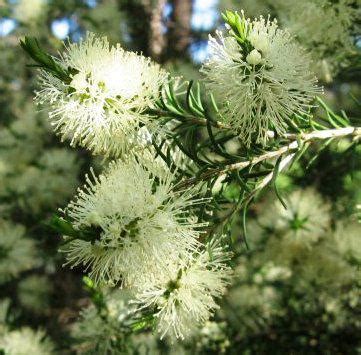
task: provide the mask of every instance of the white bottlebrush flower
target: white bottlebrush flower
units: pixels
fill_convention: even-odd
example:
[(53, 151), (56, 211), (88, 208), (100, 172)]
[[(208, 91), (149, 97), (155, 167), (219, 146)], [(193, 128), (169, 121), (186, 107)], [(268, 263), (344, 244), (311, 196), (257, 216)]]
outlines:
[(212, 349), (212, 350), (216, 349), (218, 354), (224, 354), (230, 349), (231, 344), (226, 332), (227, 326), (226, 322), (207, 321), (204, 326), (199, 333), (195, 335), (197, 340), (196, 344), (198, 351), (204, 349)]
[(24, 108), (20, 117), (12, 121), (8, 127), (1, 127), (0, 131), (1, 151), (1, 156), (7, 163), (7, 165), (18, 166), (26, 164), (30, 164), (30, 162), (34, 161), (34, 157), (36, 157), (44, 151), (43, 146), (48, 134), (47, 130), (39, 124), (39, 119), (35, 116), (33, 104), (31, 101), (31, 105), (29, 108), (29, 104), (24, 104)]
[(122, 350), (119, 346), (120, 342), (126, 337), (126, 333), (129, 329), (129, 325), (135, 319), (136, 315), (135, 305), (130, 305), (130, 294), (123, 290), (116, 290), (112, 292), (108, 290), (102, 290), (104, 297), (104, 307), (100, 310), (93, 304), (81, 311), (79, 320), (73, 324), (71, 331), (72, 336), (76, 341), (75, 349), (76, 354), (119, 354)]
[(25, 232), (25, 228), (21, 225), (11, 223), (4, 220), (0, 220), (0, 283), (6, 282), (12, 278), (16, 277), (22, 272), (38, 266), (39, 260), (37, 256), (34, 242), (30, 239), (24, 237)]
[(339, 290), (346, 289), (351, 285), (356, 285), (356, 281), (359, 276), (357, 270), (341, 256), (326, 249), (325, 253), (325, 245), (320, 245), (313, 248), (311, 252), (304, 254), (304, 258), (300, 260), (300, 264), (298, 268), (298, 274), (299, 280), (297, 284), (300, 289), (307, 290), (306, 292), (314, 287), (327, 288), (331, 294), (333, 289), (336, 295)]
[(19, 0), (16, 4), (14, 8), (14, 18), (21, 22), (31, 25), (33, 22), (38, 20), (44, 13), (47, 6), (47, 0)]
[(198, 244), (199, 228), (205, 224), (197, 223), (196, 218), (191, 215), (190, 208), (202, 200), (194, 199), (195, 189), (190, 189), (183, 193), (174, 191), (172, 183), (175, 177), (171, 172), (158, 166), (157, 161), (153, 160), (152, 165), (139, 163), (130, 158), (126, 163), (122, 161), (111, 163), (109, 169), (97, 179), (93, 173), (93, 181), (87, 176), (87, 186), (80, 190), (76, 200), (69, 204), (66, 211), (76, 229), (92, 228), (96, 232), (95, 239), (90, 241), (78, 239), (69, 242), (64, 250), (67, 255), (68, 262), (73, 265), (83, 264), (91, 268), (90, 276), (97, 280), (107, 280), (116, 281), (121, 278), (125, 284), (132, 284), (136, 281), (140, 283), (152, 273), (156, 273), (157, 265), (165, 259), (170, 260), (177, 259), (179, 255), (195, 249)]
[(286, 280), (290, 278), (292, 274), (292, 272), (289, 268), (284, 266), (276, 265), (271, 261), (270, 262), (266, 262), (255, 276), (254, 279), (256, 283), (260, 283), (265, 281), (270, 282), (281, 281)]
[(294, 41), (292, 36), (286, 31), (279, 29), (276, 20), (265, 19), (261, 17), (252, 21), (245, 18), (243, 13), (239, 19), (246, 30), (244, 36), (242, 45), (237, 41), (233, 32), (225, 36), (219, 31), (216, 38), (210, 37), (211, 56), (202, 68), (206, 81), (206, 85), (215, 95), (219, 102), (224, 103), (220, 108), (220, 115), (222, 120), (238, 133), (245, 144), (249, 145), (253, 142), (264, 144), (267, 138), (266, 131), (272, 129), (280, 133), (284, 132), (287, 125), (287, 120), (292, 119), (293, 114), (307, 112), (311, 106), (310, 103), (319, 90), (316, 85), (316, 79), (310, 71), (310, 60), (301, 47)]
[(254, 49), (247, 55), (246, 60), (250, 65), (257, 65), (261, 63), (262, 63), (262, 56), (260, 52), (256, 49)]
[(334, 234), (335, 247), (337, 251), (348, 258), (354, 258), (357, 262), (361, 262), (361, 224), (354, 221), (350, 221), (346, 224), (341, 222), (337, 224), (336, 230)]
[(42, 89), (36, 95), (36, 102), (50, 106), (49, 116), (52, 124), (64, 139), (70, 137), (72, 145), (78, 144), (86, 147), (97, 153), (112, 155), (118, 155), (131, 146), (137, 145), (139, 139), (137, 132), (142, 124), (150, 124), (150, 117), (144, 113), (158, 99), (160, 92), (160, 86), (167, 81), (167, 73), (149, 59), (133, 52), (128, 52), (121, 48), (119, 44), (111, 46), (105, 37), (99, 38), (89, 32), (85, 38), (76, 44), (69, 44), (57, 63), (66, 71), (71, 68), (68, 82), (62, 81), (43, 71), (40, 81)]
[(54, 346), (51, 341), (47, 338), (45, 338), (45, 333), (39, 330), (35, 331), (27, 327), (11, 331), (7, 331), (2, 335), (0, 335), (0, 351), (3, 350), (5, 355), (27, 355), (31, 354), (42, 355), (50, 355), (55, 353)]
[(52, 289), (51, 284), (47, 276), (43, 275), (31, 275), (24, 278), (19, 282), (17, 292), (17, 296), (22, 306), (38, 314), (45, 314), (48, 310), (50, 293)]
[[(17, 204), (27, 212), (31, 209), (31, 213), (37, 213), (48, 208), (55, 208), (60, 204), (68, 201), (70, 196), (74, 194), (78, 185), (78, 181), (79, 165), (74, 152), (66, 149), (53, 148), (46, 150), (43, 154), (39, 154), (36, 164), (27, 165), (17, 164), (16, 160), (11, 161), (14, 165), (6, 178), (5, 183), (7, 189), (3, 192), (5, 196), (9, 196), (9, 191), (17, 194)], [(66, 180), (67, 184), (63, 184), (64, 180)], [(37, 158), (33, 154), (33, 159)], [(2, 193), (0, 188), (0, 194)]]
[(309, 50), (314, 60), (314, 66), (316, 71), (324, 81), (331, 82), (341, 67), (345, 65), (348, 56), (357, 54), (352, 33), (355, 20), (360, 14), (354, 0), (341, 0), (337, 1), (323, 0), (306, 0), (302, 1), (282, 0), (276, 0), (274, 4), (278, 5), (280, 21), (286, 27), (294, 34), (299, 42)]
[[(155, 335), (150, 332), (137, 332), (132, 335), (131, 340), (133, 347), (140, 355), (153, 354), (159, 354), (160, 350), (159, 351), (158, 339)], [(172, 347), (172, 352), (175, 353), (174, 351), (174, 347)], [(183, 355), (181, 352), (179, 355)]]
[(280, 295), (277, 288), (269, 285), (257, 285), (253, 283), (251, 284), (244, 284), (238, 285), (230, 290), (229, 295), (227, 295), (227, 300), (237, 316), (236, 319), (242, 320), (242, 328), (239, 330), (244, 334), (245, 327), (249, 333), (249, 329), (257, 330), (263, 325), (259, 323), (259, 320), (271, 319), (273, 316), (277, 316), (281, 312), (279, 304), (280, 299)]
[[(301, 1), (287, 0), (264, 0), (260, 2), (252, 0), (242, 0), (242, 6), (246, 13), (252, 16), (266, 15), (277, 12), (277, 17), (283, 27), (288, 29), (295, 37), (299, 43), (309, 51), (313, 60), (312, 65), (312, 69), (322, 81), (331, 82), (341, 68), (348, 64), (349, 58), (353, 56), (357, 56), (357, 49), (355, 45), (354, 34), (357, 33), (356, 20), (360, 15), (360, 6), (355, 6), (358, 1), (352, 0), (305, 0)], [(232, 8), (239, 9), (239, 5), (234, 4)]]
[[(62, 148), (45, 149), (50, 130), (49, 125), (39, 116), (35, 114), (32, 102), (24, 104), (22, 116), (10, 123), (8, 127), (0, 128), (0, 140), (1, 144), (0, 157), (0, 199), (7, 200), (18, 208), (19, 207), (26, 213), (36, 214), (45, 209), (53, 209), (69, 200), (78, 185), (79, 164), (75, 152)], [(64, 180), (68, 181), (65, 185)], [(13, 199), (15, 194), (17, 198)]]
[(293, 192), (289, 195), (285, 197), (286, 209), (279, 200), (271, 204), (264, 206), (264, 210), (259, 217), (259, 221), (262, 226), (270, 230), (283, 233), (287, 233), (291, 238), (299, 241), (308, 243), (317, 240), (327, 231), (330, 226), (330, 204), (322, 198), (316, 190), (311, 187), (306, 189), (300, 189)]
[(225, 264), (230, 255), (224, 252), (217, 242), (214, 241), (207, 246), (206, 250), (199, 252), (196, 256), (186, 259), (179, 258), (178, 262), (165, 262), (160, 273), (153, 280), (149, 280), (140, 287), (136, 297), (136, 303), (138, 303), (143, 307), (154, 307), (156, 312), (155, 314), (157, 331), (160, 333), (162, 338), (166, 335), (172, 339), (177, 338), (183, 339), (191, 334), (193, 330), (206, 322), (218, 307), (214, 299), (223, 295), (230, 280), (231, 276), (231, 269)]

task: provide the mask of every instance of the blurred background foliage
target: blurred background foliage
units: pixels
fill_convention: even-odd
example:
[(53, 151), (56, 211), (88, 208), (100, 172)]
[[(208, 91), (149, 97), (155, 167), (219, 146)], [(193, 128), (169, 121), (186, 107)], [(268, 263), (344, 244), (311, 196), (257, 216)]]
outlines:
[[(228, 353), (232, 354), (295, 353), (357, 354), (361, 352), (359, 333), (361, 329), (360, 302), (361, 225), (357, 223), (357, 205), (361, 203), (361, 150), (345, 140), (325, 145), (317, 157), (312, 149), (294, 165), (288, 174), (279, 176), (277, 185), (288, 206), (286, 211), (271, 189), (257, 198), (256, 203), (247, 212), (247, 248), (241, 215), (237, 216), (231, 228), (233, 247), (240, 257), (236, 260), (234, 282), (213, 321), (208, 323), (188, 343), (174, 344), (159, 341), (148, 331), (140, 331), (129, 334), (124, 330), (129, 296), (120, 291), (96, 290), (89, 279), (82, 280), (82, 272), (62, 267), (64, 260), (58, 250), (60, 239), (47, 225), (52, 215), (70, 200), (91, 165), (97, 167), (98, 162), (82, 149), (72, 150), (52, 134), (45, 113), (38, 112), (32, 101), (35, 85), (34, 70), (27, 66), (29, 60), (19, 48), (19, 40), (23, 35), (36, 36), (48, 52), (55, 53), (62, 48), (62, 40), (78, 41), (88, 30), (106, 35), (112, 43), (120, 42), (125, 48), (141, 52), (161, 63), (172, 73), (193, 79), (200, 79), (199, 67), (208, 55), (207, 35), (222, 27), (220, 13), (223, 9), (244, 10), (247, 16), (275, 16), (312, 55), (315, 70), (325, 89), (324, 100), (336, 112), (347, 115), (360, 126), (360, 74), (361, 20), (359, 0), (222, 0), (66, 0), (0, 0), (0, 348), (7, 354), (89, 354)], [(214, 189), (214, 194), (221, 194), (230, 201), (237, 198), (238, 186), (224, 185)], [(106, 314), (101, 313), (98, 306), (100, 294), (107, 310)], [(235, 152), (239, 148), (236, 143), (227, 147)], [(325, 116), (328, 110), (324, 108), (318, 113)]]

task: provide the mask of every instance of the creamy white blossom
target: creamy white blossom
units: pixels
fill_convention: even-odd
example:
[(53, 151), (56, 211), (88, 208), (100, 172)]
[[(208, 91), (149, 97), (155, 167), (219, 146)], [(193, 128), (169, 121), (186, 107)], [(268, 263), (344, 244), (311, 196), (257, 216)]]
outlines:
[(30, 239), (25, 237), (25, 227), (21, 225), (12, 223), (4, 220), (0, 220), (0, 284), (18, 276), (22, 272), (35, 267), (39, 265), (39, 259), (36, 252), (35, 243)]
[(242, 320), (242, 328), (239, 330), (244, 334), (244, 328), (249, 328), (253, 329), (260, 326), (255, 319), (261, 319), (263, 320), (270, 319), (280, 313), (279, 299), (280, 297), (276, 287), (269, 285), (258, 285), (254, 283), (244, 283), (232, 288), (227, 296), (227, 301), (231, 305), (233, 310)]
[(139, 287), (136, 297), (136, 302), (143, 307), (155, 307), (156, 327), (162, 338), (166, 335), (172, 339), (177, 338), (183, 339), (191, 334), (193, 330), (206, 322), (218, 307), (214, 299), (223, 295), (230, 280), (231, 276), (231, 269), (225, 264), (230, 255), (224, 252), (219, 245), (219, 239), (218, 242), (214, 241), (207, 245), (206, 250), (199, 252), (193, 257), (184, 259), (179, 258), (178, 262), (164, 262), (162, 270), (155, 279), (149, 280)]
[[(75, 192), (79, 182), (78, 175), (80, 167), (76, 158), (76, 154), (72, 151), (58, 148), (47, 149), (42, 152), (38, 152), (38, 155), (32, 152), (33, 161), (31, 161), (27, 164), (22, 164), (21, 159), (6, 161), (7, 172), (3, 177), (4, 186), (0, 188), (0, 196), (5, 197), (12, 196), (15, 192), (17, 196), (16, 204), (28, 213), (38, 213), (49, 208), (55, 209), (58, 205), (69, 201), (70, 196)], [(12, 156), (19, 148), (15, 146), (15, 152), (10, 151), (0, 151), (0, 162), (3, 156)]]
[(124, 284), (142, 283), (146, 279), (157, 273), (158, 266), (165, 260), (176, 260), (184, 253), (193, 252), (198, 245), (197, 239), (200, 234), (199, 227), (205, 225), (197, 222), (197, 218), (192, 216), (190, 210), (193, 205), (201, 202), (195, 196), (195, 189), (190, 189), (184, 192), (175, 192), (173, 184), (174, 174), (164, 168), (155, 161), (142, 164), (134, 159), (130, 159), (126, 162), (122, 161), (111, 163), (109, 169), (97, 179), (92, 171), (92, 178), (87, 177), (87, 184), (84, 189), (79, 191), (77, 198), (67, 206), (66, 213), (70, 218), (75, 228), (79, 230), (90, 228), (96, 231), (95, 239), (91, 240), (76, 239), (68, 243), (64, 250), (67, 255), (68, 262), (73, 265), (84, 264), (91, 268), (90, 275), (98, 281), (103, 279), (117, 282), (121, 277)]
[(330, 226), (331, 219), (330, 214), (330, 203), (324, 199), (315, 189), (311, 188), (295, 190), (285, 198), (286, 209), (279, 200), (275, 201), (264, 206), (263, 210), (259, 217), (259, 221), (262, 226), (266, 228), (277, 232), (286, 233), (291, 239), (307, 243), (311, 243), (316, 241), (323, 236)]
[[(339, 227), (340, 237), (344, 237), (340, 246), (327, 231), (324, 238), (319, 239), (317, 243), (308, 244), (292, 241), (288, 233), (277, 233), (271, 236), (267, 233), (256, 242), (250, 252), (244, 253), (241, 257), (235, 270), (234, 287), (230, 289), (222, 311), (227, 314), (227, 319), (234, 325), (241, 336), (249, 337), (249, 334), (268, 334), (274, 328), (275, 320), (282, 318), (296, 327), (304, 328), (304, 321), (306, 316), (310, 318), (310, 323), (317, 322), (319, 318), (326, 322), (327, 329), (354, 326), (359, 322), (352, 315), (358, 304), (360, 291), (357, 280), (359, 276), (357, 270), (357, 264), (354, 259), (347, 261), (345, 256), (350, 255), (351, 249), (360, 233), (354, 235), (353, 242), (347, 241), (347, 229), (342, 223)], [(293, 310), (299, 310), (300, 320), (289, 319), (289, 313)], [(332, 317), (327, 317), (327, 313), (332, 313)], [(312, 237), (312, 229), (308, 232)], [(357, 231), (356, 225), (352, 225)]]
[(39, 330), (35, 331), (28, 327), (24, 327), (16, 330), (10, 331), (6, 331), (4, 334), (0, 335), (0, 350), (3, 350), (5, 355), (27, 355), (31, 354), (42, 355), (50, 355), (55, 353), (54, 345), (52, 343), (49, 339), (45, 337), (45, 332)]
[(54, 209), (61, 204), (66, 203), (79, 185), (78, 178), (80, 166), (76, 153), (65, 148), (49, 148), (50, 126), (46, 120), (41, 115), (37, 115), (32, 102), (23, 104), (21, 115), (16, 119), (11, 121), (9, 125), (0, 129), (0, 140), (1, 144), (0, 155), (0, 199), (9, 201), (11, 205), (19, 206), (25, 213), (37, 214), (46, 209)]
[(287, 267), (276, 265), (271, 261), (270, 262), (266, 262), (255, 276), (254, 279), (255, 283), (259, 284), (265, 281), (272, 282), (286, 280), (290, 278), (292, 274), (292, 271)]
[(314, 60), (313, 68), (325, 82), (331, 82), (340, 69), (347, 64), (348, 57), (352, 56), (357, 56), (357, 49), (354, 44), (354, 40), (352, 32), (355, 32), (354, 21), (360, 14), (360, 7), (355, 6), (355, 1), (351, 0), (340, 0), (335, 2), (328, 0), (306, 0), (302, 1), (282, 0), (276, 0), (279, 6), (279, 14), (281, 23), (289, 29), (291, 33), (295, 35), (298, 41), (309, 50)]
[(112, 47), (105, 37), (97, 37), (89, 32), (86, 37), (78, 43), (71, 43), (66, 46), (66, 50), (56, 62), (66, 71), (71, 71), (67, 82), (61, 80), (44, 71), (40, 79), (41, 89), (36, 96), (36, 102), (48, 105), (50, 109), (49, 116), (52, 124), (64, 139), (71, 138), (71, 145), (77, 144), (87, 147), (95, 153), (100, 153), (110, 155), (119, 155), (126, 150), (139, 144), (138, 130), (144, 124), (151, 125), (151, 118), (145, 112), (148, 108), (152, 107), (159, 96), (161, 85), (167, 81), (167, 73), (148, 58), (133, 52), (126, 51), (118, 44)]
[(355, 221), (348, 221), (347, 223), (343, 222), (339, 222), (337, 225), (336, 230), (333, 236), (334, 238), (335, 246), (337, 250), (348, 258), (352, 258), (359, 263), (361, 260), (361, 225)]
[(227, 334), (227, 323), (223, 322), (207, 321), (202, 329), (200, 329), (199, 334), (194, 334), (197, 340), (196, 344), (197, 350), (201, 352), (203, 348), (204, 349), (212, 349), (216, 348), (219, 354), (225, 354), (227, 351), (232, 346)]
[[(319, 79), (325, 82), (331, 82), (340, 70), (350, 64), (350, 58), (358, 56), (357, 50), (355, 36), (359, 31), (355, 23), (355, 19), (360, 17), (360, 8), (355, 0), (304, 0), (300, 1), (288, 0), (264, 0), (260, 1), (250, 0), (242, 0), (241, 4), (246, 13), (252, 16), (257, 16), (261, 15), (266, 16), (271, 13), (276, 13), (281, 25), (292, 33), (300, 44), (308, 50), (312, 58), (311, 68), (317, 75)], [(239, 4), (234, 4), (233, 8), (239, 9)]]
[(44, 13), (46, 9), (47, 5), (47, 0), (19, 0), (14, 7), (14, 18), (21, 22), (28, 24), (33, 24), (33, 22), (38, 20)]
[(17, 297), (22, 306), (31, 311), (37, 314), (42, 314), (46, 313), (49, 309), (49, 304), (50, 294), (52, 290), (52, 285), (47, 277), (48, 276), (33, 274), (35, 275), (30, 275), (24, 278), (19, 282), (17, 290)]
[(279, 29), (276, 20), (265, 19), (260, 17), (252, 21), (245, 18), (243, 12), (240, 20), (245, 29), (243, 44), (238, 43), (233, 32), (224, 36), (220, 31), (215, 37), (210, 36), (211, 56), (202, 68), (206, 81), (207, 88), (211, 90), (222, 105), (220, 109), (220, 118), (239, 134), (245, 144), (249, 145), (253, 142), (264, 144), (267, 138), (266, 131), (272, 129), (280, 133), (285, 131), (288, 120), (292, 120), (293, 114), (308, 112), (311, 106), (311, 101), (320, 90), (316, 85), (316, 79), (309, 69), (310, 61), (307, 55), (287, 31)]
[(129, 331), (129, 326), (136, 317), (136, 306), (130, 303), (130, 294), (124, 290), (115, 290), (111, 293), (109, 289), (102, 289), (104, 305), (101, 311), (93, 304), (83, 309), (80, 313), (79, 320), (72, 325), (71, 332), (72, 336), (76, 341), (76, 354), (118, 354), (122, 351), (119, 348), (119, 342), (124, 340), (126, 332)]
[(8, 166), (21, 165), (29, 164), (34, 160), (34, 156), (36, 157), (44, 151), (44, 142), (49, 133), (47, 129), (40, 122), (39, 116), (35, 116), (35, 110), (32, 102), (24, 104), (22, 113), (18, 118), (11, 121), (9, 125), (0, 129), (0, 139), (2, 148), (0, 152), (2, 160), (5, 160)]

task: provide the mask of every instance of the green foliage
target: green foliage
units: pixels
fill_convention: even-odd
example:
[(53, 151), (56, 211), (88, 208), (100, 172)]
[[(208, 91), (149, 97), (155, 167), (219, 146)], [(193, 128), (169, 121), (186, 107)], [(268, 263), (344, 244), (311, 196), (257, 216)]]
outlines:
[(221, 15), (227, 25), (228, 24), (230, 28), (230, 33), (237, 41), (245, 51), (245, 53), (249, 53), (253, 48), (251, 44), (248, 39), (249, 33), (252, 28), (250, 23), (246, 22), (243, 12), (241, 17), (238, 12), (228, 11)]
[(65, 83), (69, 83), (71, 80), (71, 75), (78, 73), (73, 68), (69, 68), (65, 69), (60, 64), (56, 62), (53, 57), (42, 50), (39, 43), (37, 39), (33, 37), (29, 37), (25, 36), (24, 40), (20, 40), (20, 45), (23, 49), (37, 64), (33, 65), (34, 66), (44, 70)]
[(58, 215), (53, 215), (51, 219), (47, 225), (55, 232), (63, 236), (64, 236), (64, 244), (66, 244), (73, 240), (78, 239), (86, 241), (91, 241), (92, 243), (99, 239), (99, 234), (97, 228), (75, 229), (71, 223), (71, 222), (62, 217), (56, 216)]
[[(360, 203), (360, 105), (357, 96), (348, 98), (348, 106), (342, 107), (348, 83), (336, 82), (325, 90), (332, 90), (334, 102), (327, 97), (316, 97), (315, 108), (306, 113), (284, 118), (287, 128), (285, 134), (278, 134), (270, 129), (267, 145), (253, 144), (246, 146), (235, 131), (221, 121), (220, 104), (200, 81), (177, 78), (160, 88), (161, 95), (155, 106), (143, 113), (152, 116), (152, 123), (159, 128), (153, 131), (144, 151), (155, 160), (160, 158), (175, 175), (174, 191), (183, 192), (196, 185), (201, 201), (194, 207), (196, 219), (208, 223), (198, 241), (205, 243), (222, 234), (221, 246), (228, 243), (233, 252), (231, 264), (235, 269), (234, 281), (213, 320), (193, 332), (189, 339), (178, 344), (163, 340), (154, 331), (159, 316), (157, 307), (140, 307), (131, 301), (135, 294), (118, 289), (126, 285), (97, 283), (79, 270), (62, 269), (63, 257), (56, 249), (77, 240), (86, 241), (93, 247), (101, 238), (102, 227), (93, 225), (83, 228), (75, 228), (67, 214), (55, 215), (56, 206), (63, 206), (74, 191), (79, 173), (98, 162), (79, 149), (77, 160), (50, 133), (43, 116), (28, 110), (34, 73), (25, 69), (22, 56), (4, 42), (0, 59), (0, 181), (0, 212), (13, 233), (18, 231), (19, 222), (26, 238), (19, 238), (20, 245), (13, 243), (13, 249), (0, 245), (0, 275), (10, 266), (18, 267), (12, 278), (1, 279), (0, 322), (0, 354), (2, 342), (8, 334), (17, 339), (23, 334), (36, 338), (41, 333), (40, 343), (45, 339), (44, 333), (21, 330), (24, 325), (46, 329), (61, 352), (83, 354), (183, 354), (324, 353), (357, 353), (359, 346), (357, 335), (361, 329), (357, 311), (359, 307), (359, 250), (356, 236), (360, 227), (353, 221), (361, 216), (357, 207)], [(102, 32), (111, 32), (111, 38), (117, 40), (120, 32), (127, 34), (133, 29), (119, 29), (119, 18), (125, 23), (133, 23), (144, 32), (144, 23), (135, 15), (127, 19), (123, 13), (117, 13), (117, 7), (143, 8), (143, 1), (128, 2), (105, 1), (90, 11), (82, 1), (60, 2), (49, 2), (48, 15), (56, 17), (73, 14), (84, 29), (92, 28)], [(36, 37), (25, 36), (20, 45), (35, 63), (31, 65), (68, 85), (78, 71), (73, 68), (65, 68), (60, 61), (47, 52), (57, 44), (45, 30)], [(252, 28), (244, 19), (244, 12), (226, 11), (222, 15), (229, 32), (237, 41), (244, 56), (254, 48), (247, 39)], [(301, 195), (314, 205), (305, 206), (292, 200), (292, 191), (298, 187), (314, 186), (313, 194), (323, 201), (321, 205), (302, 189)], [(178, 276), (167, 283), (167, 291), (159, 296), (166, 300), (180, 288), (182, 272), (179, 268)], [(286, 13), (277, 0), (271, 7), (272, 13)], [(134, 238), (137, 219), (126, 225)], [(1, 9), (0, 14), (11, 17), (10, 5)], [(16, 252), (13, 265), (7, 259), (14, 248)], [(10, 234), (1, 229), (0, 239), (4, 241)], [(137, 38), (132, 38), (128, 44), (137, 48)], [(215, 259), (208, 243), (209, 260)], [(26, 25), (21, 23), (19, 29), (28, 33)], [(313, 211), (312, 215), (304, 217), (304, 210)], [(315, 51), (323, 48), (315, 40)], [(339, 58), (347, 54), (339, 50)], [(47, 353), (54, 353), (50, 345)]]

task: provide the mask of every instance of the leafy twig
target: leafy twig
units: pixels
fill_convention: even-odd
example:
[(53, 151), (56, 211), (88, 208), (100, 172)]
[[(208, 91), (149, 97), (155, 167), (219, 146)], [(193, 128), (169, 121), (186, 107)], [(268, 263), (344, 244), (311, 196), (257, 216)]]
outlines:
[[(191, 186), (201, 181), (204, 181), (214, 177), (220, 175), (236, 170), (240, 170), (246, 167), (255, 165), (263, 161), (279, 157), (287, 153), (295, 151), (302, 148), (303, 144), (314, 140), (334, 138), (346, 136), (357, 138), (361, 137), (361, 127), (345, 127), (343, 128), (331, 129), (309, 132), (311, 133), (301, 133), (297, 135), (297, 139), (286, 145), (274, 151), (267, 152), (249, 160), (226, 165), (225, 167), (208, 169), (198, 176), (190, 178), (179, 183), (176, 187), (177, 190)], [(290, 137), (294, 137), (294, 135), (290, 135)]]

